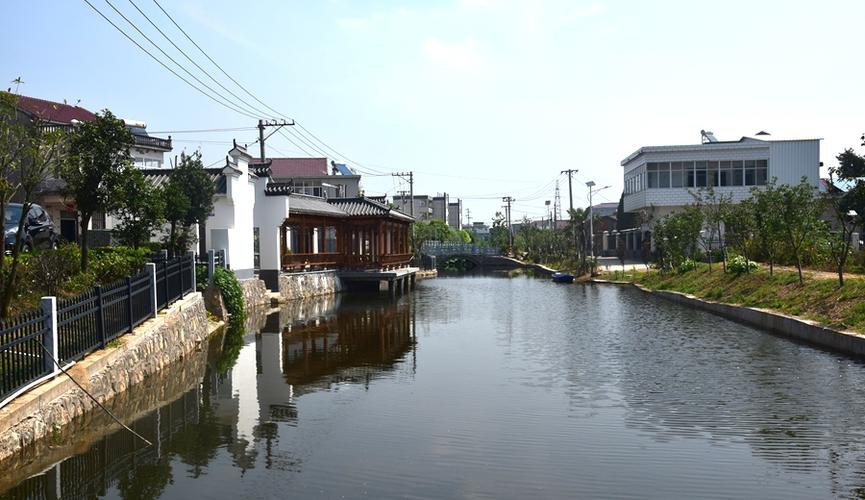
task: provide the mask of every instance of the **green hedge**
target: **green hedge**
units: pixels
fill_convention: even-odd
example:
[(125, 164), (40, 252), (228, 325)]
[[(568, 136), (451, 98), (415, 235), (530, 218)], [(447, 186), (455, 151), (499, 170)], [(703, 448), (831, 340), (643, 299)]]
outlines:
[(233, 272), (223, 268), (216, 268), (214, 275), (214, 283), (220, 291), (227, 310), (233, 320), (244, 321), (245, 317), (245, 307), (243, 295), (240, 285)]

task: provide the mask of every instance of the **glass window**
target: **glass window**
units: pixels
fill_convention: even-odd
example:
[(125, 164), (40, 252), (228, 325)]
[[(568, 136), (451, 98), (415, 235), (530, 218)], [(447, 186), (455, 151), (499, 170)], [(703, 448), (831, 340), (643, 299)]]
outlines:
[(91, 226), (93, 230), (104, 230), (106, 227), (106, 220), (104, 212), (94, 212), (91, 218)]
[(746, 186), (752, 186), (756, 185), (756, 160), (744, 160), (744, 178)]
[(755, 185), (764, 185), (767, 183), (768, 169), (767, 160), (757, 160), (756, 164), (755, 173)]
[(672, 188), (680, 188), (684, 186), (685, 179), (684, 177), (683, 162), (671, 162), (670, 184)]
[(743, 178), (743, 161), (731, 161), (732, 177), (732, 185), (736, 186), (740, 186), (744, 185)]
[(659, 164), (655, 163), (647, 163), (647, 170), (648, 188), (658, 188), (658, 172)]
[(670, 163), (659, 163), (658, 180), (658, 188), (670, 188)]
[(683, 165), (686, 176), (686, 182), (685, 187), (695, 187), (695, 179), (694, 162), (683, 162)]
[(707, 184), (707, 161), (696, 161), (695, 164), (695, 185), (692, 187), (705, 187)]
[(732, 186), (732, 178), (731, 161), (719, 161), (719, 186)]
[(707, 164), (707, 185), (715, 187), (719, 185), (719, 180), (718, 182), (719, 174), (719, 161), (708, 161)]

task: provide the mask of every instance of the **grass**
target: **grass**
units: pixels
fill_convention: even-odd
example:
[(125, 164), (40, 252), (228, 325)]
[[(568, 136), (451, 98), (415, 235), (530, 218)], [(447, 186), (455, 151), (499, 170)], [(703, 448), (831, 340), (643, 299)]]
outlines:
[(865, 334), (865, 280), (859, 279), (845, 280), (845, 285), (841, 288), (836, 280), (807, 273), (804, 285), (799, 285), (797, 273), (785, 270), (778, 270), (770, 277), (768, 270), (762, 268), (754, 273), (737, 275), (723, 272), (719, 266), (715, 266), (710, 274), (706, 265), (699, 265), (695, 270), (681, 274), (673, 272), (663, 274), (655, 270), (630, 272), (631, 280), (650, 289), (682, 292), (713, 301), (766, 309), (819, 322), (834, 329), (851, 330)]

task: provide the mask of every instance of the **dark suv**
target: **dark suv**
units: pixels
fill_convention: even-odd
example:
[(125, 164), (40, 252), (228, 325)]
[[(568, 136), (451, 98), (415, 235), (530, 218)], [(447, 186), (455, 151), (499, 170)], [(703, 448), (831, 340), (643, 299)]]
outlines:
[[(55, 248), (58, 242), (58, 237), (51, 220), (46, 211), (41, 206), (33, 204), (30, 208), (24, 222), (22, 240), (22, 250), (27, 251), (37, 249)], [(18, 225), (22, 211), (22, 204), (12, 203), (6, 206), (4, 223), (5, 253), (11, 254), (14, 244)]]

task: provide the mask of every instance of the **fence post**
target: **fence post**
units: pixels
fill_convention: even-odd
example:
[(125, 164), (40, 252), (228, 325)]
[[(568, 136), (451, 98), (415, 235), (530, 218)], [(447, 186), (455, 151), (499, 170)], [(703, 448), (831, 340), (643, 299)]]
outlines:
[(197, 279), (196, 268), (195, 255), (193, 251), (189, 251), (187, 255), (188, 255), (191, 265), (191, 291), (194, 292), (197, 290)]
[(96, 285), (95, 290), (97, 297), (97, 335), (99, 336), (101, 348), (105, 348), (107, 343), (106, 342), (103, 305), (103, 299), (102, 286), (100, 285)]
[(215, 253), (213, 249), (209, 249), (207, 253), (207, 262), (208, 282), (208, 286), (212, 283), (215, 271)]
[(159, 251), (159, 259), (164, 261), (168, 259), (168, 250), (164, 249), (163, 249)]
[(55, 374), (59, 371), (59, 367), (55, 364), (54, 360), (59, 360), (59, 352), (57, 322), (57, 299), (53, 296), (47, 296), (41, 298), (41, 307), (43, 312), (45, 332), (42, 339), (43, 346), (50, 352), (51, 356), (46, 353), (42, 353), (43, 359), (43, 368), (50, 373)]
[(132, 333), (134, 326), (133, 308), (132, 283), (132, 279), (130, 276), (126, 276), (127, 300), (127, 308), (129, 323), (129, 332)]
[(166, 308), (170, 305), (171, 301), (169, 290), (169, 279), (168, 262), (166, 259), (163, 263), (163, 275), (164, 277), (163, 286), (165, 294), (165, 306)]
[(155, 319), (158, 315), (157, 293), (156, 268), (156, 264), (151, 262), (146, 264), (146, 269), (150, 277), (150, 294), (151, 298), (152, 314)]

